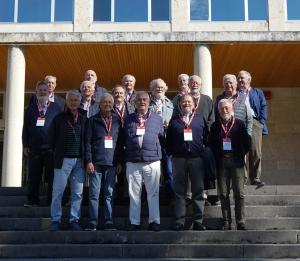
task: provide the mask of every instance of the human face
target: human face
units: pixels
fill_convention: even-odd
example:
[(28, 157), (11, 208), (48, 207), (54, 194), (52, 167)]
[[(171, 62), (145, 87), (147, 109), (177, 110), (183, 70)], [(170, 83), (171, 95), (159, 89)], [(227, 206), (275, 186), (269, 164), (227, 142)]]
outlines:
[(123, 88), (121, 87), (116, 87), (114, 91), (114, 98), (115, 102), (119, 103), (120, 104), (124, 102), (125, 98), (125, 92)]
[(84, 83), (84, 85), (82, 87), (82, 93), (85, 98), (89, 98), (90, 97), (94, 94), (94, 90), (92, 84), (93, 83)]
[(190, 87), (190, 91), (192, 95), (196, 95), (200, 94), (201, 83), (197, 80), (192, 80), (194, 79), (190, 80), (189, 87)]
[(141, 114), (145, 114), (148, 110), (149, 106), (149, 97), (146, 93), (145, 95), (140, 95), (136, 100), (136, 105), (135, 103), (137, 111), (137, 112)]
[(71, 111), (75, 111), (79, 108), (80, 104), (80, 100), (78, 96), (74, 95), (69, 95), (67, 99), (66, 98), (66, 103), (69, 110)]
[(122, 81), (122, 85), (125, 87), (127, 92), (132, 92), (134, 89), (135, 85), (135, 81), (134, 77), (133, 77), (129, 75), (127, 76), (125, 76)]
[(51, 94), (52, 93), (53, 93), (56, 87), (56, 79), (52, 77), (48, 77), (46, 81), (47, 84)]
[(109, 96), (106, 97), (101, 100), (100, 107), (100, 109), (102, 113), (108, 115), (106, 114), (110, 114), (113, 108), (113, 99)]
[(36, 90), (36, 95), (39, 102), (44, 102), (48, 101), (50, 93), (50, 92), (49, 88), (47, 84), (42, 84), (44, 85), (39, 85)]
[(190, 96), (185, 96), (181, 99), (180, 103), (180, 106), (183, 113), (186, 114), (192, 112), (194, 108), (195, 107), (193, 98)]
[(222, 119), (226, 121), (227, 121), (231, 118), (233, 110), (232, 106), (230, 106), (230, 105), (226, 103), (222, 103), (219, 108), (219, 112)]
[(237, 84), (237, 82), (233, 80), (235, 79), (230, 78), (226, 78), (223, 83), (226, 97), (230, 97), (236, 94)]
[(185, 92), (183, 93), (188, 93), (189, 91), (188, 81), (188, 77), (184, 76), (180, 76), (179, 78), (178, 76), (178, 83), (180, 91)]
[(96, 71), (91, 70), (87, 70), (85, 74), (85, 80), (93, 82), (95, 84), (97, 81), (97, 76), (95, 72)]
[(250, 88), (250, 80), (248, 76), (244, 73), (240, 73), (242, 74), (239, 74), (237, 78), (238, 84), (238, 88), (241, 89), (246, 89)]
[(158, 82), (154, 88), (152, 92), (153, 95), (158, 99), (162, 99), (165, 95), (165, 85), (160, 82)]

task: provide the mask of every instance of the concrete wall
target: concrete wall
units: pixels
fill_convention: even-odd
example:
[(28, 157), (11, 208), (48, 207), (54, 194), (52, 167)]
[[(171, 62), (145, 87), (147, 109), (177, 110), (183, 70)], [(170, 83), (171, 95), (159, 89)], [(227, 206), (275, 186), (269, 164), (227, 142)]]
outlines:
[[(289, 88), (263, 88), (263, 90), (271, 91), (272, 96), (271, 100), (267, 101), (268, 105), (268, 119), (267, 123), (269, 128), (269, 135), (263, 137), (263, 151), (262, 174), (262, 180), (268, 184), (293, 185), (300, 185), (300, 155), (299, 151), (300, 147), (300, 119), (299, 112), (300, 92), (300, 88)], [(221, 89), (214, 89), (214, 97), (221, 92)]]

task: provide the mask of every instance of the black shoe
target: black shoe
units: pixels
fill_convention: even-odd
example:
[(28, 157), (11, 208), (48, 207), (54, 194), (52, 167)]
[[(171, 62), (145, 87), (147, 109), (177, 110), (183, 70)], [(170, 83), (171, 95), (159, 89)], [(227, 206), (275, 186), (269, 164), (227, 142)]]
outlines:
[(205, 200), (205, 206), (211, 206), (212, 204), (207, 200)]
[(231, 230), (231, 223), (230, 223), (227, 221), (225, 221), (223, 225), (222, 230)]
[(160, 224), (154, 223), (156, 222), (151, 222), (148, 227), (148, 230), (151, 231), (157, 231), (155, 232), (160, 231)]
[(97, 229), (97, 225), (92, 223), (88, 223), (88, 224), (85, 229), (85, 231), (96, 231)]
[(184, 229), (184, 225), (180, 223), (175, 223), (175, 225), (173, 229), (173, 230), (178, 231), (183, 231)]
[(60, 223), (56, 221), (52, 222), (49, 228), (49, 231), (56, 232), (54, 231), (59, 231), (60, 229)]
[(246, 223), (238, 223), (237, 226), (237, 230), (243, 230), (243, 231), (247, 230), (245, 224)]
[(203, 223), (195, 222), (193, 225), (193, 230), (198, 231), (205, 231), (206, 229), (206, 227), (201, 224)]
[(128, 227), (128, 231), (140, 231), (141, 230), (141, 226), (140, 225), (130, 224), (129, 229)]
[(257, 186), (257, 188), (263, 187), (265, 184), (263, 181), (257, 180), (255, 180), (250, 184), (253, 185)]
[(69, 229), (72, 231), (82, 231), (82, 229), (78, 222), (72, 222), (70, 223), (69, 224)]
[(35, 201), (31, 200), (28, 200), (25, 204), (24, 202), (24, 207), (29, 207), (27, 208), (32, 207), (38, 207), (39, 205), (39, 203)]
[(108, 224), (104, 224), (104, 229), (103, 227), (104, 231), (116, 231), (117, 230), (115, 226), (111, 223), (106, 223)]

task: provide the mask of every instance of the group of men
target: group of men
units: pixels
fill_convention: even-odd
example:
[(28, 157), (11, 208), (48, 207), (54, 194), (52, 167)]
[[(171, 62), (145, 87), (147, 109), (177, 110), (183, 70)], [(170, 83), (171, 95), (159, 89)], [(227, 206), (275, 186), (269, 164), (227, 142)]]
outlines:
[(116, 180), (124, 186), (126, 176), (128, 193), (130, 201), (129, 212), (130, 230), (140, 230), (141, 201), (142, 187), (146, 189), (149, 212), (148, 229), (154, 231), (160, 231), (159, 193), (161, 170), (164, 176), (164, 182), (170, 197), (175, 197), (175, 230), (183, 230), (185, 221), (185, 199), (190, 198), (194, 209), (193, 230), (204, 230), (202, 223), (204, 203), (204, 181), (206, 174), (207, 148), (211, 149), (216, 164), (218, 189), (224, 223), (223, 229), (231, 229), (231, 219), (229, 195), (231, 185), (234, 193), (237, 229), (245, 230), (244, 207), (244, 185), (247, 177), (246, 164), (246, 155), (249, 150), (249, 167), (248, 172), (251, 185), (264, 186), (261, 180), (261, 158), (262, 134), (266, 134), (267, 105), (262, 91), (251, 86), (251, 75), (246, 71), (239, 72), (238, 76), (226, 74), (223, 79), (224, 92), (213, 102), (210, 97), (201, 94), (201, 77), (194, 75), (179, 74), (178, 79), (179, 92), (172, 101), (166, 97), (167, 85), (161, 78), (150, 81), (150, 90), (136, 92), (135, 87), (136, 80), (133, 75), (127, 74), (123, 76), (121, 84), (113, 87), (111, 94), (97, 83), (97, 74), (92, 70), (87, 70), (79, 89), (67, 91), (66, 100), (55, 94), (56, 76), (47, 76), (36, 84), (36, 94), (32, 96), (25, 114), (23, 132), (23, 151), (28, 160), (28, 199), (24, 206), (29, 207), (39, 205), (39, 188), (43, 172), (48, 185), (47, 202), (51, 207), (51, 231), (61, 230), (62, 198), (69, 179), (71, 191), (69, 226), (71, 230), (81, 231), (80, 217), (84, 183), (88, 183), (89, 191), (89, 222), (84, 229), (92, 231), (98, 229), (99, 198), (101, 187), (103, 187), (104, 207), (104, 230), (116, 230), (113, 220), (113, 205)]

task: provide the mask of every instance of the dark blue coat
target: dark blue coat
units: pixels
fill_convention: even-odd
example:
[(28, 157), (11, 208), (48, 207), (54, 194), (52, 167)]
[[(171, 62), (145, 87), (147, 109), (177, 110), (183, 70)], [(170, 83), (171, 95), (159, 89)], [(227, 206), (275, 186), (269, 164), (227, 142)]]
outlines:
[(145, 132), (143, 139), (142, 147), (139, 146), (139, 142), (138, 137), (136, 133), (137, 126), (139, 122), (136, 113), (132, 113), (126, 117), (124, 125), (124, 132), (126, 151), (126, 162), (152, 162), (160, 160), (162, 157), (162, 149), (164, 149), (164, 134), (163, 121), (161, 117), (154, 112), (152, 112), (146, 123)]
[(44, 126), (36, 126), (37, 119), (39, 116), (39, 112), (36, 103), (31, 103), (28, 107), (25, 112), (23, 130), (22, 137), (23, 147), (29, 148), (31, 152), (38, 153), (42, 150), (49, 149), (48, 140), (48, 131), (51, 124), (56, 115), (57, 115), (62, 111), (58, 104), (50, 102), (50, 106), (48, 108), (46, 112), (45, 118), (45, 122)]
[(170, 122), (167, 131), (167, 150), (168, 154), (174, 157), (185, 158), (192, 158), (199, 157), (203, 155), (204, 147), (204, 140), (206, 140), (207, 132), (207, 126), (202, 115), (196, 113), (189, 127), (192, 131), (193, 141), (184, 141), (184, 133), (185, 125), (183, 121), (181, 120), (179, 115), (175, 116)]
[(90, 162), (97, 166), (104, 165), (113, 166), (120, 163), (120, 159), (122, 151), (122, 128), (121, 123), (117, 115), (112, 112), (112, 127), (109, 136), (112, 136), (113, 142), (113, 148), (104, 148), (104, 138), (108, 135), (100, 113), (98, 113), (87, 120), (85, 132), (85, 162), (86, 164)]

